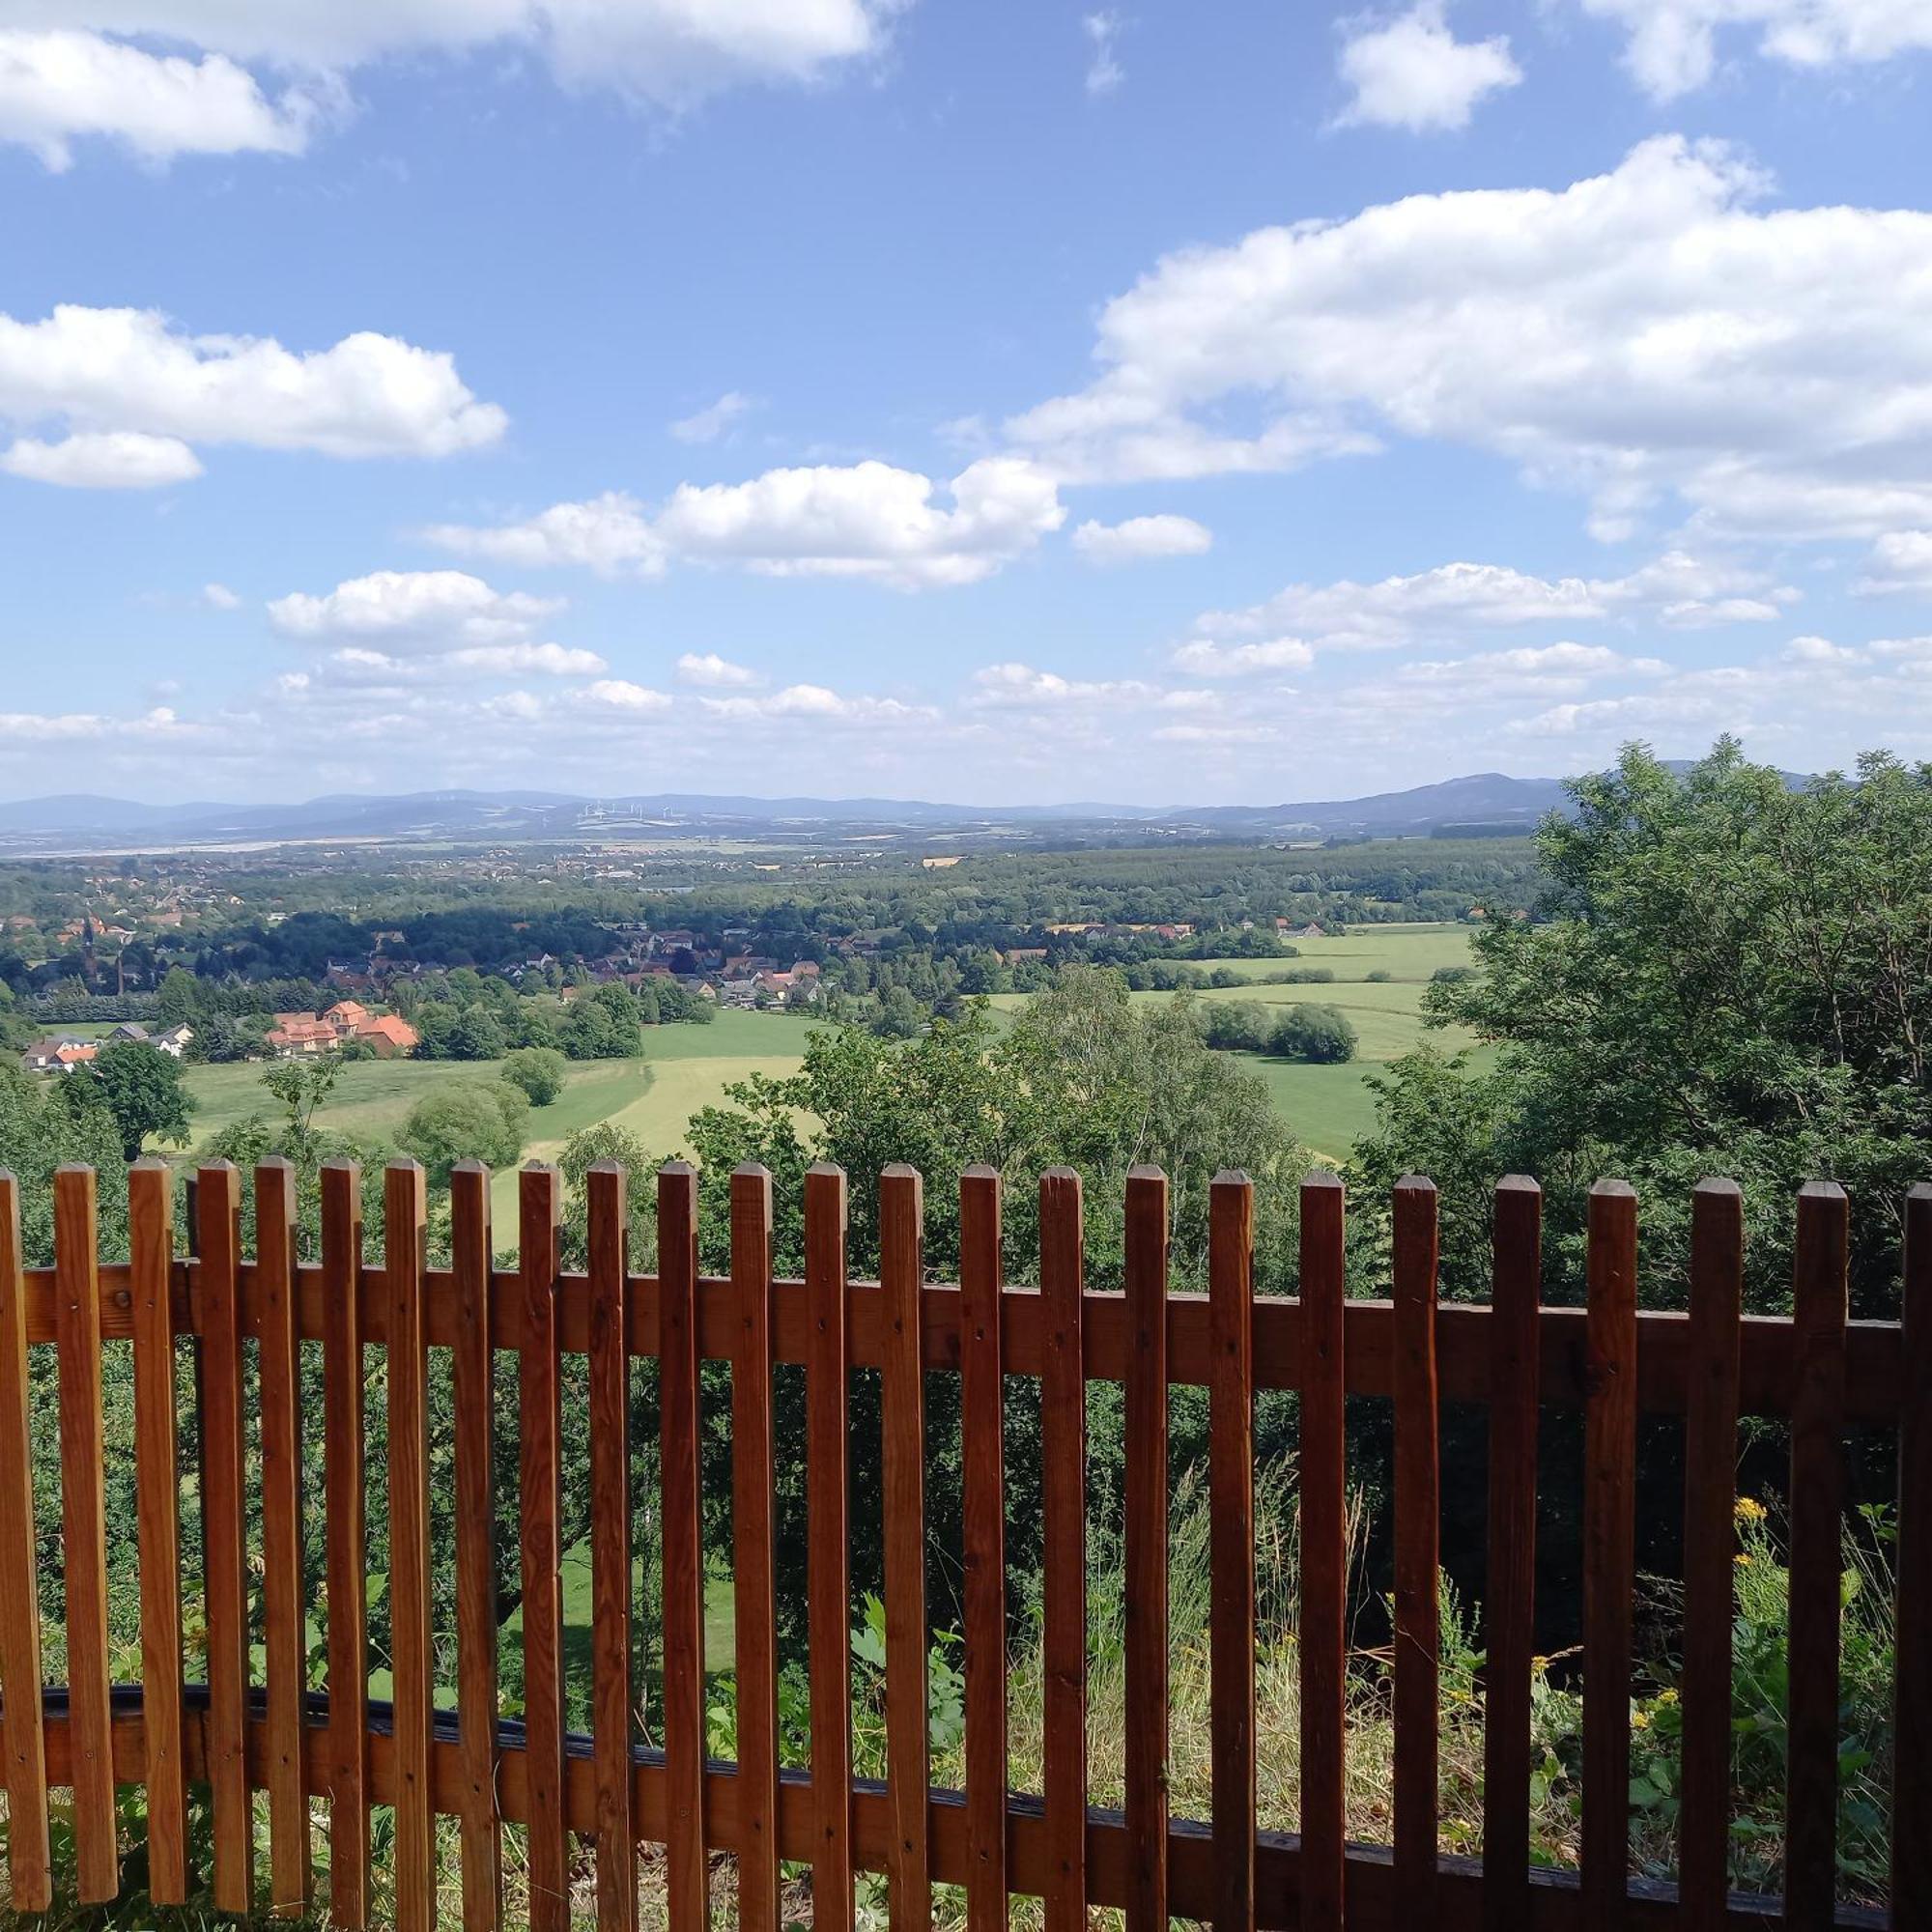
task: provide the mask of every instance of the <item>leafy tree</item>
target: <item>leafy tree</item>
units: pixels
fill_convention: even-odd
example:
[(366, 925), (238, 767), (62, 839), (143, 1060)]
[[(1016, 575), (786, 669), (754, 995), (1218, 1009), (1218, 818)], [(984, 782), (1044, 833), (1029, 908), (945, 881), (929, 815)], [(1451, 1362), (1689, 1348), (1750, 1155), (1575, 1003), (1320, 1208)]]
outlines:
[(156, 1010), (163, 1024), (170, 1026), (195, 1022), (202, 1009), (200, 983), (193, 975), (178, 965), (169, 969), (157, 990)]
[(1854, 1312), (1893, 1312), (1903, 1193), (1925, 1175), (1932, 1105), (1932, 767), (1867, 755), (1853, 778), (1832, 775), (1794, 791), (1776, 770), (1747, 763), (1730, 739), (1682, 774), (1633, 746), (1610, 772), (1572, 782), (1576, 815), (1548, 822), (1538, 839), (1551, 886), (1533, 922), (1489, 921), (1475, 934), (1478, 977), (1431, 984), (1425, 999), (1432, 1019), (1467, 1026), (1498, 1046), (1494, 1071), (1451, 1077), (1438, 1054), (1398, 1061), (1381, 1082), (1378, 1131), (1358, 1148), (1366, 1236), (1386, 1238), (1378, 1197), (1404, 1167), (1431, 1172), (1443, 1189), (1445, 1286), (1484, 1293), (1489, 1190), (1501, 1173), (1522, 1171), (1542, 1179), (1552, 1294), (1579, 1299), (1586, 1187), (1608, 1174), (1632, 1180), (1643, 1198), (1646, 1298), (1680, 1306), (1686, 1291), (1690, 1188), (1704, 1174), (1729, 1175), (1746, 1189), (1749, 1299), (1761, 1310), (1788, 1305), (1794, 1193), (1805, 1179), (1836, 1179), (1852, 1196)]
[(1266, 1049), (1271, 1056), (1308, 1064), (1342, 1064), (1353, 1058), (1358, 1041), (1356, 1030), (1340, 1009), (1323, 1003), (1291, 1005), (1282, 1012), (1269, 1033)]
[(511, 1052), (502, 1063), (501, 1077), (524, 1092), (532, 1106), (547, 1106), (554, 1102), (564, 1089), (568, 1076), (568, 1061), (559, 1050), (542, 1047), (524, 1047)]
[(1270, 1027), (1269, 1010), (1257, 1000), (1207, 1003), (1203, 1009), (1204, 1038), (1209, 1047), (1221, 1050), (1263, 1051), (1266, 1048)]
[(137, 1160), (150, 1134), (171, 1145), (185, 1146), (195, 1102), (185, 1082), (180, 1062), (145, 1041), (126, 1039), (110, 1043), (98, 1056), (93, 1072), (119, 1130), (126, 1160)]
[(529, 1100), (521, 1089), (501, 1080), (447, 1085), (426, 1095), (410, 1111), (399, 1138), (402, 1149), (423, 1163), (431, 1185), (440, 1191), (447, 1188), (451, 1169), (462, 1160), (479, 1160), (494, 1166), (514, 1166), (521, 1156)]
[(507, 1046), (503, 1029), (490, 1008), (479, 1001), (461, 1007), (447, 1036), (447, 1058), (468, 1061), (495, 1060), (503, 1057)]
[[(573, 1061), (633, 1057), (640, 1050), (640, 1036), (634, 1006), (627, 1014), (616, 1011), (611, 1003), (602, 999), (601, 994), (578, 998), (567, 1009), (562, 1031), (564, 1053)], [(616, 990), (628, 999), (626, 991), (619, 986)]]

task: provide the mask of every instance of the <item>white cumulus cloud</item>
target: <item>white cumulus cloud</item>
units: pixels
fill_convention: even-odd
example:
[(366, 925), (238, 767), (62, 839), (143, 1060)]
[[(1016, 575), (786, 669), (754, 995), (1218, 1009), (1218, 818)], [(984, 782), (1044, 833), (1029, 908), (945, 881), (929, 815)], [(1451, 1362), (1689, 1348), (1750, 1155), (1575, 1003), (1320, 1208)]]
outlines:
[(161, 55), (90, 33), (62, 29), (35, 31), (0, 26), (0, 139), (27, 146), (55, 173), (71, 166), (73, 141), (94, 136), (118, 142), (145, 160), (162, 162), (185, 154), (224, 155), (250, 151), (287, 155), (302, 153), (325, 103), (321, 91), (293, 87), (271, 100), (247, 71), (223, 55)]
[(1717, 65), (1719, 30), (1734, 29), (1749, 37), (1758, 54), (1803, 70), (1884, 61), (1905, 52), (1932, 48), (1932, 13), (1918, 0), (1580, 0), (1585, 13), (1619, 23), (1627, 31), (1626, 63), (1635, 79), (1654, 99), (1670, 99), (1705, 85), (1712, 77)]
[[(1390, 434), (1472, 446), (1514, 463), (1530, 482), (1586, 493), (1599, 535), (1621, 535), (1673, 495), (1708, 527), (1853, 536), (1932, 523), (1932, 213), (1850, 207), (1769, 208), (1767, 179), (1732, 149), (1665, 136), (1639, 144), (1612, 172), (1566, 187), (1423, 193), (1349, 217), (1257, 230), (1234, 244), (1173, 254), (1101, 313), (1095, 383), (1011, 419), (1008, 434), (1062, 476), (1168, 475), (1179, 451), (1224, 469), (1278, 467)], [(1236, 438), (1220, 427), (1231, 412), (1260, 415), (1256, 434)]]
[(1523, 77), (1505, 36), (1470, 43), (1458, 42), (1447, 25), (1445, 0), (1422, 0), (1413, 10), (1392, 20), (1357, 22), (1343, 46), (1339, 62), (1340, 73), (1353, 94), (1338, 124), (1396, 127), (1418, 132), (1461, 129), (1467, 126), (1476, 106), (1490, 94), (1519, 85)]
[(1065, 519), (1053, 479), (1024, 457), (989, 457), (973, 464), (948, 485), (952, 506), (937, 502), (932, 478), (880, 462), (774, 469), (739, 484), (679, 485), (655, 516), (632, 497), (615, 492), (587, 502), (559, 504), (521, 524), (490, 528), (443, 526), (425, 534), (451, 550), (525, 565), (584, 564), (604, 572), (661, 573), (668, 558), (737, 567), (771, 576), (850, 577), (908, 589), (976, 582), (1033, 548)]
[(53, 442), (23, 437), (0, 454), (0, 469), (23, 479), (71, 488), (101, 489), (147, 489), (193, 480), (204, 472), (193, 450), (179, 439), (129, 432), (76, 433)]
[(1149, 559), (1206, 554), (1212, 546), (1212, 532), (1195, 520), (1173, 514), (1158, 514), (1128, 519), (1114, 526), (1088, 520), (1075, 529), (1070, 540), (1074, 549), (1090, 562), (1104, 565), (1121, 564)]
[(200, 471), (193, 446), (231, 443), (269, 449), (313, 451), (343, 459), (389, 456), (440, 457), (487, 445), (501, 437), (507, 420), (501, 409), (478, 401), (461, 381), (450, 356), (373, 332), (350, 335), (327, 350), (298, 354), (270, 338), (186, 335), (155, 310), (92, 308), (69, 304), (30, 323), (0, 313), (0, 424), (35, 432), (56, 423), (68, 431), (65, 441), (15, 443), (15, 471), (51, 481), (110, 487), (185, 480)]
[(427, 572), (382, 571), (343, 582), (323, 596), (295, 592), (269, 603), (270, 623), (286, 636), (301, 639), (355, 639), (389, 652), (418, 650), (439, 654), (466, 647), (526, 646), (535, 626), (561, 609), (561, 601), (518, 592), (501, 593), (475, 576), (453, 570)]
[(686, 652), (677, 659), (675, 668), (679, 679), (690, 685), (706, 688), (742, 688), (755, 686), (763, 681), (759, 673), (749, 668), (728, 661), (715, 652), (699, 653)]

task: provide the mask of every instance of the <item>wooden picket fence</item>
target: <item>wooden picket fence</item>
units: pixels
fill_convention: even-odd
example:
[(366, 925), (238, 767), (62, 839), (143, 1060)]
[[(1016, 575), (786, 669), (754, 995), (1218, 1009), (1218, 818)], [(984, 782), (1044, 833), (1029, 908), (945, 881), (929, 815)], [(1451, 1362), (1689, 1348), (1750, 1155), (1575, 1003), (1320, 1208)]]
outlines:
[[(963, 1175), (959, 1285), (925, 1282), (921, 1176), (895, 1167), (881, 1179), (881, 1282), (847, 1281), (845, 1176), (822, 1167), (805, 1177), (806, 1278), (773, 1281), (771, 1179), (755, 1168), (731, 1177), (729, 1277), (699, 1277), (696, 1175), (675, 1163), (657, 1176), (658, 1272), (630, 1272), (624, 1173), (590, 1172), (586, 1273), (559, 1269), (560, 1178), (553, 1167), (522, 1171), (518, 1266), (495, 1266), (488, 1173), (471, 1164), (453, 1176), (453, 1265), (428, 1266), (424, 1176), (412, 1162), (385, 1171), (382, 1267), (364, 1265), (358, 1170), (323, 1171), (321, 1264), (298, 1263), (293, 1170), (274, 1160), (256, 1171), (256, 1257), (242, 1254), (242, 1177), (225, 1164), (199, 1171), (190, 1243), (177, 1240), (168, 1170), (149, 1160), (130, 1169), (130, 1261), (98, 1264), (94, 1172), (57, 1175), (55, 1267), (22, 1268), (15, 1186), (0, 1176), (0, 1675), (14, 1903), (113, 1900), (121, 1885), (117, 1787), (145, 1786), (148, 1884), (157, 1904), (188, 1896), (187, 1787), (211, 1789), (215, 1909), (298, 1913), (312, 1901), (312, 1801), (327, 1804), (332, 1919), (419, 1932), (439, 1919), (439, 1813), (457, 1819), (463, 1926), (502, 1922), (505, 1822), (526, 1828), (528, 1924), (567, 1927), (577, 1837), (590, 1842), (598, 1926), (637, 1926), (639, 1847), (661, 1845), (668, 1923), (704, 1925), (715, 1852), (735, 1863), (717, 1883), (729, 1923), (778, 1932), (781, 1861), (810, 1864), (812, 1923), (851, 1926), (858, 1870), (885, 1873), (895, 1926), (926, 1926), (935, 1881), (963, 1887), (971, 1927), (1005, 1926), (1009, 1893), (1037, 1894), (1055, 1932), (1111, 1905), (1139, 1932), (1182, 1916), (1220, 1927), (1559, 1928), (1880, 1925), (1883, 1915), (1834, 1907), (1840, 1522), (1847, 1431), (1896, 1428), (1900, 1448), (1893, 1926), (1932, 1928), (1932, 1189), (1910, 1196), (1903, 1323), (1847, 1321), (1847, 1200), (1815, 1184), (1798, 1201), (1794, 1318), (1742, 1317), (1742, 1203), (1729, 1182), (1697, 1188), (1689, 1316), (1637, 1310), (1637, 1201), (1613, 1180), (1590, 1195), (1586, 1310), (1539, 1305), (1541, 1194), (1518, 1178), (1496, 1191), (1492, 1305), (1436, 1305), (1436, 1192), (1421, 1178), (1396, 1187), (1391, 1299), (1346, 1298), (1342, 1185), (1317, 1174), (1302, 1191), (1298, 1299), (1252, 1294), (1253, 1189), (1237, 1175), (1212, 1183), (1208, 1294), (1168, 1292), (1168, 1183), (1151, 1169), (1127, 1180), (1124, 1293), (1085, 1291), (1080, 1180), (1064, 1170), (1041, 1179), (1038, 1289), (1004, 1285), (999, 1176)], [(1788, 1887), (1783, 1901), (1727, 1896), (1734, 1464), (1742, 1413), (1790, 1420)], [(1640, 1409), (1687, 1419), (1681, 1885), (1628, 1877), (1635, 1438)], [(1583, 1806), (1578, 1871), (1532, 1870), (1527, 1832), (1538, 1416), (1544, 1406), (1584, 1412)], [(1487, 1404), (1491, 1421), (1484, 1858), (1438, 1857), (1438, 1399)], [(1346, 1840), (1346, 1395), (1394, 1401), (1394, 1843)], [(1258, 1387), (1299, 1391), (1300, 1833), (1258, 1832), (1253, 1411)], [(1210, 1412), (1212, 1807), (1205, 1822), (1168, 1816), (1168, 1389), (1205, 1385)], [(1088, 1803), (1084, 1383), (1125, 1384), (1125, 1810)], [(1042, 1384), (1044, 1790), (1008, 1791), (1003, 1378)], [(928, 1764), (924, 1405), (928, 1375), (958, 1374), (963, 1416), (965, 1790), (933, 1790)], [(855, 1367), (881, 1372), (883, 1495), (888, 1776), (852, 1776), (847, 1391)], [(808, 1415), (810, 1772), (781, 1764), (773, 1546), (773, 1363), (804, 1364)], [(738, 1759), (706, 1761), (698, 1438), (699, 1363), (730, 1362)], [(626, 1388), (632, 1357), (659, 1358), (664, 1689), (661, 1748), (636, 1740)], [(592, 1733), (565, 1731), (559, 1569), (559, 1361), (587, 1353), (594, 1585)], [(142, 1684), (110, 1686), (103, 1510), (102, 1344), (133, 1343)], [(29, 1349), (57, 1350), (68, 1684), (43, 1692), (29, 1448)], [(491, 1378), (501, 1350), (518, 1358), (525, 1715), (498, 1719)], [(434, 1708), (429, 1607), (429, 1347), (451, 1351), (459, 1695), (453, 1712)], [(367, 1696), (363, 1374), (369, 1350), (385, 1349), (393, 1704)], [(183, 1575), (179, 1535), (178, 1354), (196, 1354), (205, 1576)], [(300, 1347), (321, 1343), (326, 1520), (303, 1522)], [(304, 1689), (304, 1554), (326, 1548), (327, 1694)], [(244, 1345), (258, 1352), (260, 1551), (248, 1549)], [(51, 1869), (48, 1789), (71, 1787), (73, 1871)], [(184, 1685), (184, 1600), (205, 1608), (208, 1683)], [(266, 1609), (266, 1681), (251, 1683), (246, 1591), (257, 1561)], [(371, 1887), (371, 1806), (394, 1807), (385, 1889)], [(267, 1794), (268, 1884), (257, 1877), (254, 1793)]]

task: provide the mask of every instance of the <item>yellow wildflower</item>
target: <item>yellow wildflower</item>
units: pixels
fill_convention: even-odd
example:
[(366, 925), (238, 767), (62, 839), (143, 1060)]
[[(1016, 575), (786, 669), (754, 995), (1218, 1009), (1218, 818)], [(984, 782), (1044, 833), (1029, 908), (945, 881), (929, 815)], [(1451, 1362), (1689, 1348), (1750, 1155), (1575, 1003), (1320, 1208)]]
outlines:
[(1741, 1525), (1749, 1525), (1764, 1521), (1768, 1513), (1762, 1503), (1749, 1496), (1740, 1496), (1734, 1504), (1734, 1519)]

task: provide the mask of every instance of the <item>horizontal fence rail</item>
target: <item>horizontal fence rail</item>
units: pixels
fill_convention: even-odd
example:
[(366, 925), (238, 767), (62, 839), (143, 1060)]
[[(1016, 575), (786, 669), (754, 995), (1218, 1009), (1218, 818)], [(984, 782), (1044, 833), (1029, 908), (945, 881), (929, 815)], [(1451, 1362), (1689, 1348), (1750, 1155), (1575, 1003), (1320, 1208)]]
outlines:
[[(128, 1262), (99, 1263), (95, 1173), (63, 1168), (54, 1179), (55, 1265), (23, 1266), (17, 1187), (0, 1174), (0, 1730), (14, 1905), (113, 1901), (123, 1889), (123, 1787), (143, 1788), (147, 1893), (161, 1906), (205, 1884), (217, 1911), (303, 1913), (317, 1898), (311, 1834), (327, 1810), (328, 1911), (340, 1925), (437, 1926), (448, 1878), (466, 1929), (505, 1922), (505, 1825), (522, 1828), (520, 1918), (560, 1932), (587, 1897), (599, 1927), (636, 1932), (640, 1847), (658, 1847), (668, 1923), (703, 1926), (714, 1896), (753, 1932), (797, 1917), (783, 1865), (809, 1867), (812, 1922), (851, 1925), (858, 1873), (881, 1874), (894, 1926), (928, 1924), (935, 1884), (962, 1887), (968, 1926), (1005, 1926), (1011, 1894), (1038, 1896), (1049, 1929), (1117, 1906), (1133, 1932), (1170, 1921), (1322, 1929), (1932, 1926), (1932, 1186), (1907, 1200), (1902, 1322), (1847, 1320), (1847, 1198), (1816, 1183), (1798, 1199), (1792, 1318), (1742, 1316), (1743, 1208), (1726, 1181), (1694, 1192), (1689, 1313), (1639, 1310), (1638, 1201), (1618, 1181), (1591, 1190), (1585, 1308), (1542, 1306), (1541, 1194), (1518, 1177), (1496, 1190), (1491, 1305), (1438, 1303), (1436, 1190), (1413, 1176), (1396, 1187), (1388, 1300), (1350, 1297), (1342, 1184), (1319, 1174), (1302, 1187), (1298, 1298), (1253, 1293), (1254, 1189), (1238, 1175), (1211, 1184), (1207, 1293), (1169, 1290), (1167, 1180), (1144, 1168), (1127, 1179), (1123, 1290), (1086, 1287), (1081, 1181), (1066, 1170), (1040, 1179), (1038, 1288), (1004, 1281), (1000, 1176), (973, 1168), (959, 1179), (959, 1285), (925, 1281), (923, 1181), (905, 1167), (881, 1177), (879, 1282), (848, 1279), (846, 1176), (824, 1166), (804, 1177), (805, 1278), (774, 1280), (772, 1179), (758, 1168), (730, 1177), (730, 1274), (700, 1274), (697, 1176), (679, 1162), (656, 1175), (657, 1270), (632, 1269), (626, 1174), (610, 1164), (587, 1175), (587, 1268), (561, 1268), (562, 1177), (540, 1165), (519, 1176), (516, 1266), (496, 1260), (487, 1172), (466, 1163), (452, 1175), (447, 1267), (431, 1267), (425, 1178), (411, 1161), (384, 1173), (382, 1266), (365, 1264), (360, 1171), (331, 1162), (321, 1173), (321, 1261), (298, 1262), (294, 1170), (269, 1160), (253, 1176), (255, 1256), (242, 1255), (243, 1177), (223, 1163), (200, 1169), (179, 1227), (170, 1170), (146, 1160), (128, 1170)], [(1849, 1435), (1876, 1428), (1898, 1436), (1895, 1758), (1889, 1914), (1836, 1904), (1840, 1551)], [(1782, 1899), (1728, 1891), (1734, 1512), (1741, 1418), (1789, 1424), (1789, 1682)], [(1630, 1875), (1634, 1540), (1639, 1416), (1684, 1419), (1683, 1727), (1678, 1885)], [(1527, 1833), (1541, 1413), (1581, 1411), (1582, 1811), (1577, 1870), (1533, 1868)], [(1488, 1486), (1483, 1858), (1438, 1851), (1440, 1405), (1488, 1406)], [(1348, 1840), (1349, 1397), (1383, 1398), (1393, 1408), (1393, 1807), (1388, 1845)], [(1299, 1832), (1258, 1828), (1255, 1402), (1268, 1388), (1298, 1393)], [(1211, 1806), (1203, 1820), (1169, 1817), (1169, 1390), (1206, 1391)], [(1123, 1384), (1124, 1810), (1090, 1803), (1086, 1389)], [(1009, 1377), (1041, 1385), (1043, 1789), (1009, 1792), (1005, 1404)], [(964, 1790), (933, 1787), (928, 1735), (926, 1401), (932, 1375), (959, 1378)], [(810, 1770), (781, 1761), (774, 1369), (804, 1372)], [(141, 1684), (110, 1684), (102, 1359), (131, 1343)], [(562, 1569), (563, 1358), (585, 1356), (592, 1595), (590, 1733), (566, 1728)], [(851, 1507), (857, 1490), (882, 1521), (884, 1779), (853, 1776)], [(732, 1657), (705, 1656), (701, 1378), (705, 1362), (729, 1364)], [(32, 1350), (56, 1363), (66, 1683), (43, 1689)], [(521, 1716), (500, 1716), (495, 1378), (513, 1356), (518, 1384), (515, 1504), (525, 1683)], [(634, 1568), (648, 1545), (660, 1567), (663, 1708), (646, 1746), (634, 1658)], [(632, 1519), (630, 1363), (657, 1361), (659, 1490), (645, 1529)], [(391, 1696), (369, 1695), (367, 1484), (387, 1530)], [(431, 1625), (432, 1509), (454, 1512), (454, 1666), (439, 1672)], [(705, 1669), (733, 1671), (737, 1758), (706, 1756)], [(878, 1372), (879, 1462), (854, 1462), (854, 1371)], [(452, 1440), (434, 1429), (430, 1350), (447, 1350)], [(183, 1475), (199, 1498), (202, 1575), (184, 1566)], [(308, 1683), (309, 1589), (327, 1611), (322, 1689)], [(191, 1871), (190, 1790), (208, 1792), (208, 1869)], [(188, 1615), (205, 1628), (206, 1684), (185, 1683)], [(321, 1409), (304, 1412), (303, 1344), (319, 1344)], [(51, 1790), (71, 1793), (59, 1869), (49, 1828)], [(377, 1870), (373, 1806), (393, 1810), (392, 1849)], [(374, 1402), (386, 1421), (381, 1467), (364, 1467)], [(305, 1508), (304, 1468), (321, 1457), (323, 1508)]]

